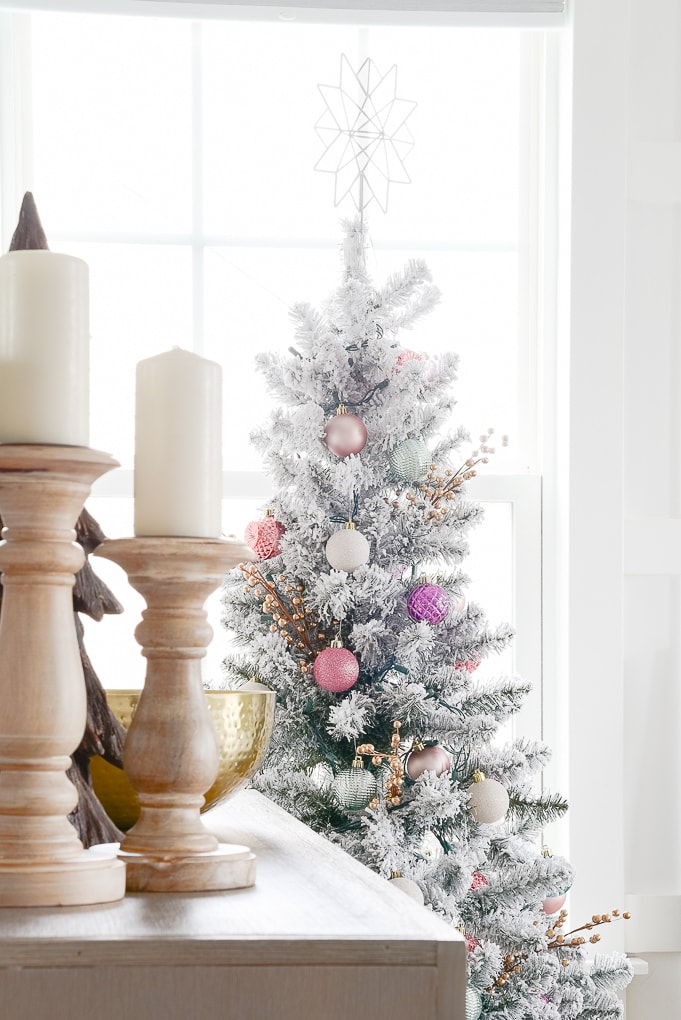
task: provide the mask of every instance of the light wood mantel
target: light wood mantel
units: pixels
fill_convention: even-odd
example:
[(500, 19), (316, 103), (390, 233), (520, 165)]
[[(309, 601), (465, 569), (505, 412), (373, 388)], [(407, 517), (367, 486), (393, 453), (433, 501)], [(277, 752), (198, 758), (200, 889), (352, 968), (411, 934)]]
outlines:
[(129, 893), (122, 902), (96, 907), (0, 909), (0, 1014), (4, 1020), (68, 1020), (87, 1012), (104, 1020), (272, 1020), (346, 1020), (350, 1017), (389, 1016), (393, 1020), (464, 1020), (466, 948), (462, 936), (423, 907), (253, 791), (244, 791), (203, 818), (222, 842), (247, 844), (256, 854), (256, 885), (250, 889), (200, 893)]

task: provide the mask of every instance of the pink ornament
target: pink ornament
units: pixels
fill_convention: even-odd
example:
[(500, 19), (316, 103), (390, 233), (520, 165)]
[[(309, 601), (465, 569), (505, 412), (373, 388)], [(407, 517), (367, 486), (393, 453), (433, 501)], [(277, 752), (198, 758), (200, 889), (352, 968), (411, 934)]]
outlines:
[(244, 535), (244, 541), (253, 551), (259, 560), (265, 560), (278, 555), (280, 551), (279, 540), (286, 530), (283, 524), (275, 520), (273, 514), (269, 514), (260, 521), (252, 521), (247, 525)]
[(563, 906), (566, 900), (566, 894), (564, 893), (560, 895), (548, 897), (542, 902), (542, 909), (545, 914), (550, 915), (557, 913)]
[(488, 885), (488, 882), (485, 876), (479, 871), (474, 871), (472, 877), (471, 888), (474, 890)]
[(480, 945), (480, 941), (473, 936), (468, 934), (464, 934), (465, 941), (467, 946), (468, 952), (473, 952), (476, 947)]
[(409, 753), (405, 766), (406, 772), (410, 779), (415, 780), (426, 771), (433, 771), (439, 776), (451, 771), (452, 766), (450, 756), (444, 748), (437, 744), (417, 747)]
[(432, 625), (440, 623), (447, 616), (450, 606), (450, 600), (445, 590), (438, 585), (423, 583), (413, 588), (408, 597), (407, 608), (410, 617), (417, 622), (424, 621)]
[(351, 688), (357, 680), (359, 673), (359, 663), (352, 652), (342, 647), (333, 645), (318, 654), (314, 662), (313, 670), (314, 678), (318, 685), (328, 691), (335, 693), (341, 693)]
[(423, 360), (423, 355), (413, 351), (404, 349), (406, 350), (401, 351), (396, 360), (396, 363), (394, 371), (399, 374), (400, 367), (409, 361), (414, 360)]
[(457, 670), (464, 670), (469, 673), (475, 671), (479, 666), (481, 662), (481, 656), (473, 656), (471, 659), (455, 662), (453, 667)]
[(346, 413), (339, 413), (325, 425), (325, 442), (329, 450), (341, 458), (361, 452), (367, 441), (368, 434), (364, 422), (354, 414)]

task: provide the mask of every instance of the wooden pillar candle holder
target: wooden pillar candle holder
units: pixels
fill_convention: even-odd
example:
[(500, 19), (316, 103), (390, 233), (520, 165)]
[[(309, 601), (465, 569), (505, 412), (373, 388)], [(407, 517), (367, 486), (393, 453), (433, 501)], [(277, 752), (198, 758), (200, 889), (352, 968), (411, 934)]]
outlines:
[(124, 568), (131, 584), (145, 599), (147, 607), (134, 634), (147, 660), (145, 684), (127, 736), (123, 754), (124, 770), (139, 799), (140, 817), (121, 844), (121, 856), (127, 864), (127, 888), (136, 891), (193, 891), (231, 889), (255, 884), (255, 856), (247, 847), (222, 844), (205, 828), (200, 816), (205, 794), (214, 781), (220, 765), (217, 738), (203, 691), (200, 664), (213, 634), (202, 605), (219, 585), (226, 570), (253, 556), (248, 547), (234, 540), (164, 537), (140, 537), (106, 541), (94, 551)]
[(85, 447), (5, 444), (0, 445), (0, 512), (5, 526), (0, 551), (3, 591), (0, 619), (0, 906), (39, 906), (82, 905), (119, 900), (125, 893), (125, 868), (110, 847), (85, 850), (67, 816), (77, 804), (77, 793), (65, 774), (86, 725), (86, 692), (74, 620), (72, 599), (73, 579), (85, 560), (82, 548), (76, 544), (74, 526), (95, 479), (118, 465), (109, 455)]

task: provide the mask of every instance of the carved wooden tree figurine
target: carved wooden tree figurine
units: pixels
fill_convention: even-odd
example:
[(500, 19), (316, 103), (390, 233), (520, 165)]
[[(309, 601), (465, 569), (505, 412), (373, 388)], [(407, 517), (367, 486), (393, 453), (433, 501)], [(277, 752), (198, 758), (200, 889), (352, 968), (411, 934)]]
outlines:
[[(78, 614), (83, 612), (99, 622), (105, 614), (118, 614), (124, 609), (108, 588), (95, 574), (89, 562), (89, 554), (106, 538), (96, 520), (84, 508), (76, 525), (76, 539), (85, 552), (85, 563), (76, 575), (73, 593), (74, 617), (87, 694), (87, 724), (81, 743), (72, 756), (72, 764), (67, 774), (78, 791), (79, 803), (69, 817), (76, 829), (85, 848), (100, 843), (119, 842), (123, 835), (108, 817), (93, 792), (90, 775), (90, 757), (100, 755), (113, 765), (122, 768), (122, 748), (126, 732), (108, 707), (105, 693), (88, 657), (83, 640), (83, 626)], [(47, 250), (48, 246), (32, 194), (28, 192), (24, 197), (17, 226), (10, 245), (10, 250)], [(2, 588), (0, 584), (0, 602), (2, 597)]]

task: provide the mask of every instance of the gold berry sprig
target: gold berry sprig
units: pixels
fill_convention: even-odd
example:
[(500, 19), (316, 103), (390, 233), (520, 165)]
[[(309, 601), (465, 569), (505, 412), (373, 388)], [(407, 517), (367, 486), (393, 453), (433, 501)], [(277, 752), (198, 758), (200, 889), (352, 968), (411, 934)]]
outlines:
[[(547, 948), (563, 952), (583, 946), (587, 941), (593, 945), (600, 941), (600, 936), (597, 932), (587, 938), (577, 933), (584, 931), (592, 931), (594, 927), (611, 922), (616, 919), (620, 918), (628, 920), (630, 916), (629, 912), (621, 912), (615, 908), (610, 914), (594, 914), (590, 921), (566, 933), (562, 933), (560, 929), (564, 926), (568, 913), (563, 909), (554, 923), (547, 929), (546, 934), (548, 939)], [(524, 961), (528, 959), (528, 954), (523, 951), (506, 954), (504, 961), (504, 968), (495, 979), (492, 987), (485, 990), (490, 994), (496, 989), (504, 986), (513, 974), (518, 974)], [(569, 955), (563, 955), (560, 962), (565, 967), (569, 965)], [(534, 952), (542, 952), (539, 947)]]
[[(388, 773), (385, 783), (385, 800), (394, 807), (398, 806), (401, 802), (402, 790), (405, 780), (403, 762), (399, 755), (400, 736), (401, 722), (394, 721), (393, 726), (394, 732), (391, 738), (391, 751), (377, 751), (372, 743), (359, 744), (355, 752), (357, 756), (367, 755), (371, 757), (372, 764), (379, 766), (385, 763), (388, 767)], [(376, 797), (368, 806), (374, 808), (379, 804)]]
[[(479, 464), (487, 464), (491, 455), (495, 454), (495, 448), (488, 444), (495, 430), (490, 428), (480, 438), (479, 447), (473, 450), (457, 470), (449, 469), (442, 470), (436, 463), (431, 463), (427, 479), (417, 488), (422, 500), (431, 504), (431, 508), (427, 514), (427, 520), (443, 521), (450, 509), (445, 505), (455, 498), (456, 492), (464, 483), (475, 477), (478, 473), (476, 469)], [(395, 510), (400, 508), (400, 498), (403, 494), (407, 503), (414, 507), (420, 504), (419, 497), (416, 492), (399, 490), (394, 494), (397, 498), (391, 501), (388, 497), (384, 497), (384, 502), (391, 503)], [(501, 436), (501, 446), (507, 446), (508, 436)]]
[(559, 948), (572, 948), (583, 945), (587, 942), (594, 944), (600, 941), (600, 935), (596, 933), (587, 938), (576, 934), (582, 931), (591, 931), (594, 927), (604, 924), (610, 923), (615, 919), (621, 918), (629, 920), (630, 916), (629, 912), (621, 912), (616, 909), (610, 914), (594, 914), (590, 921), (564, 934), (559, 931), (564, 924), (567, 917), (567, 910), (561, 910), (557, 921), (548, 929), (546, 934), (549, 939), (548, 948), (552, 949)]
[[(420, 488), (421, 494), (432, 503), (434, 508), (442, 509), (441, 504), (454, 498), (456, 489), (477, 475), (476, 467), (480, 464), (487, 464), (491, 455), (495, 454), (495, 448), (489, 445), (494, 429), (490, 428), (485, 433), (479, 437), (480, 443), (479, 447), (473, 450), (457, 470), (447, 469), (443, 472), (439, 472), (436, 464), (431, 464), (427, 480)], [(507, 436), (501, 436), (502, 446), (506, 446), (508, 441)]]
[(304, 585), (299, 582), (289, 582), (283, 573), (270, 580), (265, 577), (257, 565), (250, 563), (242, 563), (239, 568), (244, 575), (247, 583), (244, 587), (244, 592), (255, 596), (262, 604), (262, 612), (273, 619), (269, 630), (281, 636), (299, 662), (300, 671), (306, 674), (311, 667), (311, 662), (326, 645), (326, 633), (320, 629), (319, 621), (315, 614), (306, 607), (304, 598), (305, 592)]

